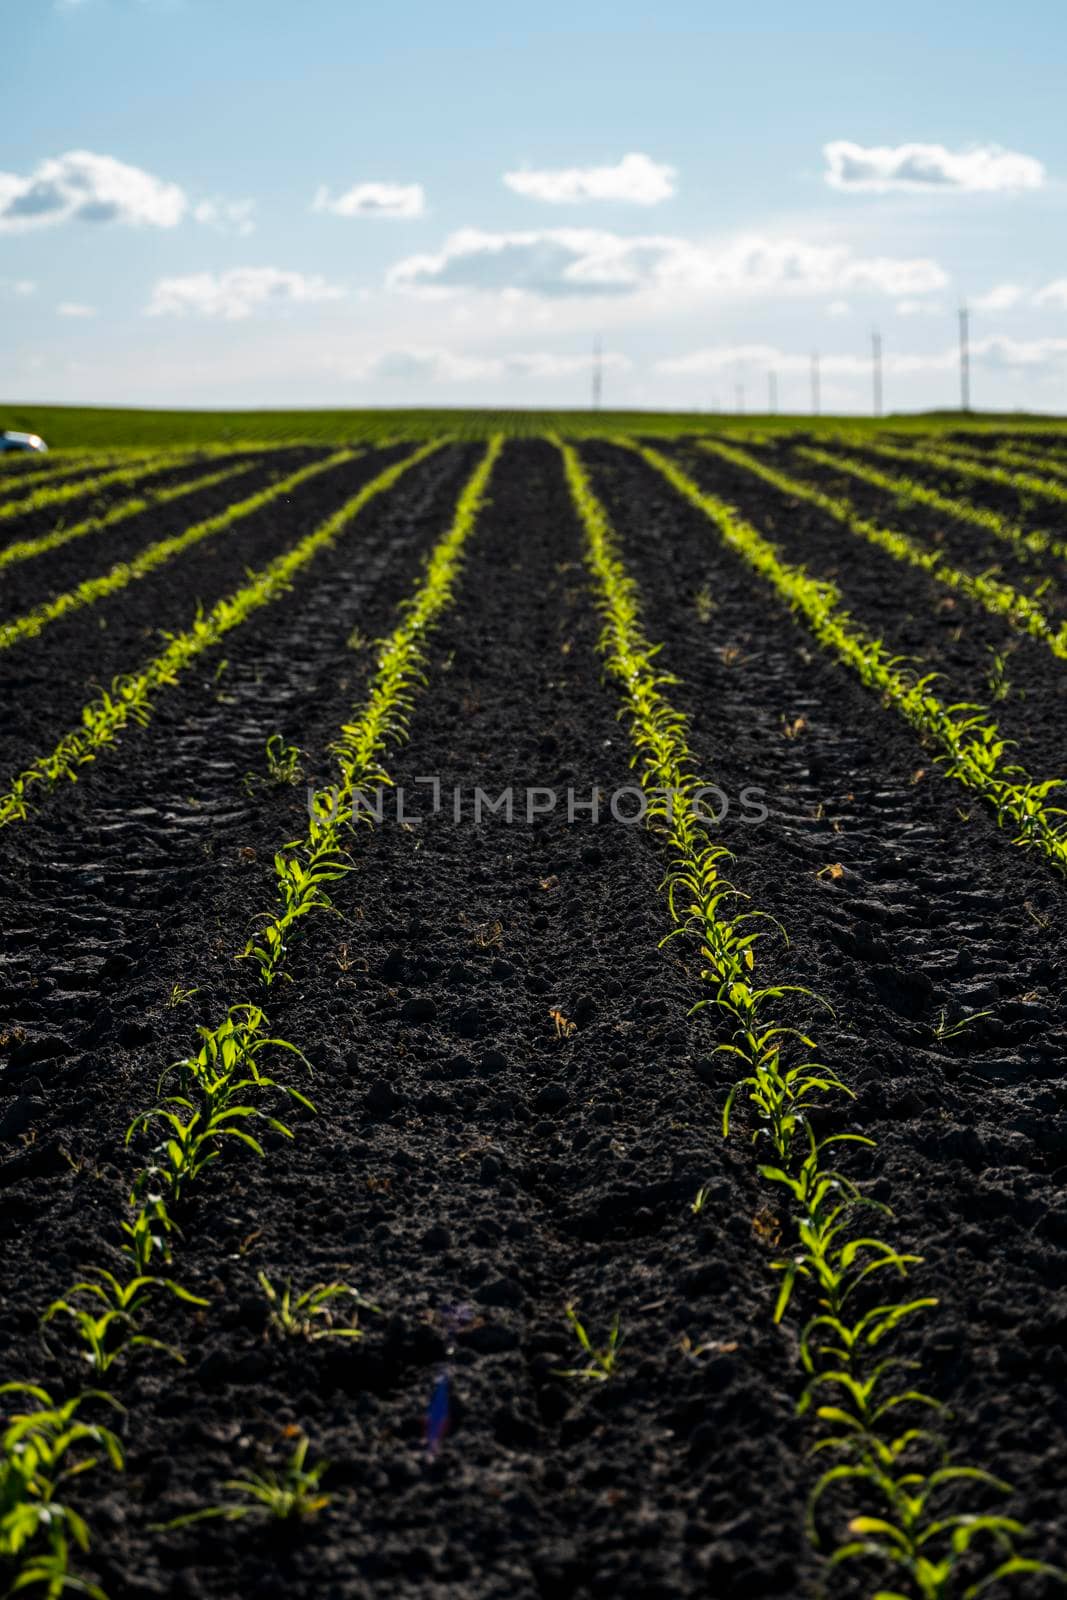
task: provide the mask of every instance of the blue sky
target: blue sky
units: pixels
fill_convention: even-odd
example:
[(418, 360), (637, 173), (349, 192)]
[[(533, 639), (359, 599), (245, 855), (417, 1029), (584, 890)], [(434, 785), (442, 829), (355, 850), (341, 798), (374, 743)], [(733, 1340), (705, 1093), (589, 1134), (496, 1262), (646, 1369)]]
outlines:
[(820, 351), (823, 409), (869, 410), (871, 329), (883, 335), (886, 405), (907, 408), (956, 403), (956, 308), (971, 305), (975, 404), (1067, 410), (1067, 131), (1061, 109), (1066, 13), (1052, 3), (861, 6), (830, 3), (588, 3), (385, 5), (335, 0), (0, 0), (0, 387), (8, 400), (194, 405), (585, 404), (594, 336), (603, 340), (607, 404), (710, 408), (762, 410), (773, 370), (782, 409), (809, 408), (811, 351)]

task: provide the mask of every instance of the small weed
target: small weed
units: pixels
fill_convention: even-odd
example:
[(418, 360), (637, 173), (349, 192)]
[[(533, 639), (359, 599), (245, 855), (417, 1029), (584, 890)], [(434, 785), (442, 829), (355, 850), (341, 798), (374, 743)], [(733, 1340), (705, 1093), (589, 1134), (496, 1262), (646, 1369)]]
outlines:
[(302, 753), (298, 747), (287, 744), (280, 733), (275, 733), (268, 739), (265, 749), (266, 777), (250, 772), (245, 775), (244, 784), (247, 792), (251, 795), (260, 784), (268, 784), (274, 787), (295, 786), (304, 778), (301, 763)]
[(559, 1370), (557, 1375), (575, 1380), (605, 1382), (614, 1375), (620, 1350), (623, 1342), (618, 1314), (614, 1317), (606, 1345), (600, 1348), (594, 1346), (585, 1327), (581, 1321), (574, 1305), (567, 1305), (566, 1315), (582, 1351), (588, 1358), (585, 1367)]
[(549, 1014), (555, 1025), (557, 1037), (562, 1038), (571, 1038), (577, 1030), (577, 1024), (567, 1018), (559, 1009), (551, 1008)]
[(947, 1009), (942, 1007), (937, 1024), (933, 1028), (934, 1037), (940, 1042), (958, 1037), (982, 1018), (988, 1017), (994, 1014), (991, 1010), (986, 1010), (972, 1013), (951, 1024), (947, 1022)]

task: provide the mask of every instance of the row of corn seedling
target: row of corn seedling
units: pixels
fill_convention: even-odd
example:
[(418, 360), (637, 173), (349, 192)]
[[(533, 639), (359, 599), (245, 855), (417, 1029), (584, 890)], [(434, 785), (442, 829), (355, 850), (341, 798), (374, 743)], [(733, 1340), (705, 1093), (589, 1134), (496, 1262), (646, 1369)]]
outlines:
[(153, 456), (146, 460), (117, 466), (72, 483), (44, 485), (16, 499), (9, 500), (0, 505), (0, 524), (26, 514), (56, 509), (71, 501), (119, 486), (130, 485), (166, 470), (188, 464), (199, 452), (178, 452), (171, 459), (163, 460)]
[[(56, 458), (50, 455), (45, 461), (35, 461), (25, 456), (20, 456), (17, 463), (11, 461), (10, 455), (0, 456), (0, 493), (6, 498), (10, 496), (25, 496), (27, 487), (30, 483), (37, 489), (70, 480), (78, 475), (95, 476), (120, 466), (133, 467), (155, 454), (164, 467), (168, 459), (152, 452), (109, 452), (105, 454), (94, 453)], [(179, 463), (188, 459), (188, 452), (182, 452), (176, 459)], [(17, 471), (18, 464), (24, 464), (24, 471)]]
[[(17, 775), (7, 790), (0, 793), (0, 826), (27, 819), (34, 796), (65, 780), (75, 780), (81, 766), (95, 759), (99, 752), (113, 744), (130, 724), (145, 726), (150, 721), (157, 693), (175, 684), (189, 665), (252, 615), (287, 592), (295, 576), (325, 548), (333, 544), (369, 502), (392, 487), (403, 474), (441, 446), (439, 441), (420, 447), (409, 456), (387, 467), (316, 528), (265, 566), (250, 573), (246, 583), (217, 602), (208, 613), (198, 612), (190, 627), (169, 637), (166, 648), (136, 672), (116, 679), (110, 689), (83, 707), (79, 726), (67, 732), (53, 748)], [(265, 493), (269, 498), (281, 491), (276, 487)]]
[[(106, 1464), (118, 1472), (124, 1468), (124, 1450), (116, 1428), (85, 1418), (95, 1410), (122, 1414), (124, 1408), (104, 1382), (112, 1382), (113, 1370), (139, 1351), (152, 1350), (182, 1363), (182, 1351), (149, 1332), (158, 1302), (169, 1297), (203, 1307), (209, 1304), (171, 1277), (176, 1242), (180, 1241), (189, 1195), (205, 1171), (236, 1146), (263, 1159), (265, 1150), (258, 1135), (264, 1127), (288, 1139), (294, 1133), (272, 1110), (280, 1095), (315, 1113), (313, 1104), (300, 1090), (265, 1073), (261, 1058), (268, 1049), (299, 1053), (292, 1044), (266, 1035), (266, 1018), (257, 1006), (234, 1006), (217, 1029), (200, 1028), (200, 1048), (162, 1074), (155, 1104), (133, 1116), (126, 1133), (127, 1145), (139, 1138), (150, 1145), (146, 1161), (134, 1178), (121, 1226), (120, 1266), (92, 1266), (41, 1314), (42, 1328), (67, 1330), (74, 1354), (92, 1375), (93, 1386), (59, 1398), (38, 1385), (15, 1381), (0, 1385), (7, 1413), (0, 1425), (0, 1576), (9, 1580), (5, 1593), (38, 1591), (55, 1600), (69, 1589), (104, 1600), (100, 1589), (77, 1574), (72, 1563), (90, 1548), (90, 1525), (68, 1500), (68, 1483)], [(319, 1289), (337, 1291), (348, 1286), (322, 1285)]]
[[(164, 1295), (204, 1304), (159, 1268), (170, 1267), (191, 1189), (228, 1148), (241, 1147), (263, 1158), (260, 1126), (289, 1139), (293, 1131), (268, 1108), (282, 1094), (314, 1114), (314, 1104), (298, 1089), (264, 1073), (259, 1057), (272, 1048), (302, 1055), (290, 1042), (270, 1037), (259, 1006), (233, 1005), (216, 1029), (200, 1028), (200, 1048), (162, 1074), (154, 1104), (132, 1117), (125, 1141), (148, 1140), (153, 1146), (132, 1185), (122, 1231), (123, 1273), (104, 1267), (92, 1269), (45, 1310), (43, 1322), (68, 1324), (94, 1377), (102, 1377), (138, 1349), (154, 1349), (180, 1361), (182, 1352), (147, 1332), (154, 1304)], [(80, 1409), (94, 1400), (117, 1408), (115, 1397), (97, 1388), (59, 1402), (40, 1388), (10, 1383), (1, 1392), (23, 1395), (29, 1408), (11, 1418), (0, 1444), (0, 1556), (14, 1564), (12, 1591), (48, 1583), (58, 1595), (65, 1586), (94, 1590), (71, 1572), (72, 1547), (88, 1548), (89, 1526), (59, 1495), (64, 1476), (93, 1469), (100, 1457), (83, 1454), (88, 1445), (104, 1450), (111, 1466), (122, 1468), (122, 1448), (116, 1433), (98, 1424), (72, 1423)], [(450, 598), (461, 547), (471, 529), (494, 453), (493, 449), (463, 494), (453, 527), (433, 552), (427, 577), (385, 653), (362, 723), (373, 750), (397, 727), (418, 669), (418, 639)], [(280, 1294), (264, 1282), (276, 1315), (288, 1326), (321, 1313), (326, 1300), (352, 1292), (344, 1285), (318, 1285), (298, 1314), (287, 1289)], [(429, 454), (428, 446), (382, 475), (331, 521), (350, 520), (372, 495), (395, 482), (405, 467)], [(207, 1510), (224, 1516), (263, 1504), (264, 1483), (251, 1481), (243, 1501)], [(306, 1444), (299, 1445), (291, 1468), (310, 1496), (318, 1471), (306, 1467)], [(45, 1452), (42, 1443), (66, 1426), (58, 1447)], [(332, 820), (339, 825), (344, 812), (337, 806)]]
[(896, 529), (888, 528), (860, 515), (847, 499), (825, 493), (814, 484), (785, 473), (738, 448), (716, 442), (702, 441), (701, 448), (756, 476), (786, 496), (809, 503), (866, 542), (884, 551), (896, 560), (928, 573), (936, 582), (959, 593), (991, 615), (1003, 618), (1011, 627), (1040, 640), (1060, 659), (1067, 659), (1067, 622), (1055, 625), (1034, 598), (989, 573), (971, 574), (945, 560), (940, 550), (925, 548), (919, 541)]
[(338, 782), (325, 793), (314, 795), (306, 836), (275, 854), (275, 910), (265, 913), (242, 955), (256, 965), (262, 983), (268, 988), (284, 975), (290, 948), (310, 913), (331, 909), (329, 885), (349, 870), (344, 841), (353, 823), (353, 806), (358, 792), (391, 783), (382, 761), (387, 748), (405, 738), (416, 687), (424, 681), (425, 643), (442, 612), (451, 605), (466, 545), (474, 529), (503, 440), (495, 436), (460, 494), (452, 524), (432, 550), (423, 578), (394, 630), (382, 644), (366, 701), (355, 720), (345, 725), (331, 750), (337, 761)]
[[(951, 1509), (963, 1485), (1007, 1493), (1008, 1486), (984, 1470), (958, 1465), (928, 1426), (902, 1426), (901, 1412), (934, 1413), (942, 1409), (906, 1375), (910, 1364), (893, 1351), (900, 1330), (937, 1304), (907, 1287), (910, 1269), (920, 1262), (871, 1230), (884, 1230), (891, 1214), (835, 1165), (842, 1146), (875, 1142), (851, 1131), (819, 1132), (833, 1108), (855, 1096), (838, 1072), (814, 1059), (815, 1041), (778, 1018), (778, 1004), (788, 992), (809, 992), (756, 977), (758, 947), (773, 921), (757, 910), (737, 910), (744, 897), (722, 874), (730, 852), (711, 840), (694, 798), (703, 786), (687, 736), (687, 719), (666, 694), (677, 679), (664, 670), (643, 626), (639, 593), (620, 556), (614, 532), (573, 447), (562, 445), (564, 469), (585, 538), (586, 556), (603, 624), (599, 647), (620, 696), (640, 781), (649, 796), (647, 819), (662, 839), (669, 859), (664, 885), (675, 932), (697, 943), (703, 963), (701, 996), (693, 1009), (713, 1013), (730, 1037), (717, 1047), (740, 1073), (723, 1106), (724, 1137), (740, 1102), (747, 1104), (761, 1175), (789, 1205), (795, 1231), (787, 1254), (773, 1265), (782, 1277), (773, 1316), (778, 1323), (802, 1297), (809, 1304), (798, 1342), (805, 1380), (798, 1407), (818, 1424), (813, 1454), (819, 1464), (806, 1517), (811, 1537), (821, 1544), (824, 1496), (875, 1507), (873, 1513), (855, 1508), (827, 1551), (830, 1566), (857, 1561), (873, 1563), (924, 1600), (942, 1600), (961, 1593), (970, 1600), (999, 1578), (1052, 1570), (1017, 1553), (1015, 1543), (1026, 1531), (1016, 1520), (977, 1509)], [(902, 1600), (899, 1588), (880, 1588), (878, 1600)]]
[[(103, 1267), (90, 1272), (47, 1309), (43, 1320), (67, 1319), (93, 1373), (102, 1375), (138, 1348), (153, 1348), (180, 1360), (181, 1353), (146, 1330), (152, 1306), (162, 1296), (196, 1299), (158, 1267), (170, 1264), (190, 1188), (234, 1143), (264, 1157), (259, 1125), (290, 1138), (293, 1131), (260, 1102), (283, 1094), (313, 1113), (315, 1107), (301, 1091), (264, 1074), (257, 1058), (272, 1047), (301, 1054), (289, 1042), (268, 1037), (263, 1013), (256, 1005), (233, 1005), (217, 1029), (201, 1029), (200, 1049), (162, 1075), (155, 1104), (132, 1118), (126, 1143), (148, 1135), (157, 1141), (131, 1187), (128, 1216), (122, 1223), (125, 1277)], [(328, 813), (318, 804), (302, 848), (286, 847), (277, 857), (280, 895), (288, 902), (246, 952), (260, 959), (260, 977), (268, 984), (278, 976), (296, 920), (329, 903), (321, 886), (346, 870), (342, 831), (351, 829), (353, 792), (359, 783), (388, 783), (380, 760), (390, 743), (404, 735), (416, 685), (423, 677), (425, 638), (453, 597), (464, 547), (472, 532), (502, 440), (494, 439), (460, 496), (453, 521), (430, 555), (425, 573), (396, 628), (383, 645), (366, 703), (355, 723), (344, 725), (335, 747), (342, 783), (331, 792)], [(20, 1559), (14, 1586), (28, 1587), (45, 1573), (61, 1587), (79, 1582), (70, 1571), (70, 1541), (87, 1548), (89, 1527), (56, 1496), (60, 1481), (22, 1473), (18, 1508), (27, 1536), (8, 1551), (0, 1538), (0, 1554)], [(72, 1414), (90, 1399), (118, 1403), (97, 1389), (59, 1405), (41, 1389), (24, 1391), (36, 1406), (13, 1420), (12, 1467), (26, 1429), (42, 1435), (65, 1406)], [(308, 1507), (320, 1505), (317, 1470), (305, 1468), (306, 1444), (302, 1441), (290, 1466)], [(204, 1515), (235, 1515), (262, 1502), (271, 1485), (244, 1483), (245, 1500), (204, 1510)], [(69, 1442), (71, 1451), (88, 1439), (106, 1441), (111, 1465), (122, 1466), (121, 1445), (114, 1433), (95, 1427)], [(289, 1292), (278, 1294), (266, 1283), (277, 1316), (293, 1321)], [(38, 1500), (54, 1508), (47, 1518), (30, 1519), (24, 1508)], [(351, 1290), (342, 1285), (318, 1285), (318, 1299)], [(310, 1318), (323, 1308), (312, 1303), (299, 1314)], [(300, 885), (298, 906), (290, 898), (291, 886)], [(79, 1458), (75, 1471), (96, 1464)]]
[(51, 532), (34, 538), (16, 540), (0, 549), (0, 571), (13, 564), (43, 555), (87, 535), (103, 532), (143, 512), (156, 509), (175, 500), (214, 487), (220, 483), (249, 473), (264, 462), (262, 457), (254, 457), (244, 461), (174, 485), (149, 488), (121, 502), (102, 514), (89, 516), (67, 526), (60, 525)]
[(1067, 478), (1067, 462), (1053, 456), (1049, 449), (1035, 446), (1029, 448), (1016, 442), (1009, 444), (998, 444), (994, 448), (984, 450), (977, 446), (955, 438), (942, 450), (945, 455), (951, 454), (955, 458), (962, 456), (970, 462), (990, 463), (1009, 468), (1017, 468), (1029, 473), (1039, 473), (1042, 477)]
[(1028, 529), (990, 509), (940, 492), (900, 474), (885, 472), (860, 459), (813, 447), (801, 446), (796, 450), (799, 456), (838, 473), (847, 475), (894, 496), (901, 505), (913, 504), (936, 512), (963, 526), (973, 527), (1010, 546), (1018, 557), (1025, 560), (1028, 555), (1067, 557), (1067, 543), (1057, 540), (1044, 530)]
[(0, 651), (23, 640), (37, 636), (49, 625), (120, 591), (131, 583), (146, 577), (170, 560), (261, 510), (309, 480), (353, 459), (352, 451), (343, 450), (305, 466), (249, 496), (226, 507), (223, 511), (192, 525), (179, 534), (155, 542), (130, 560), (116, 563), (106, 572), (83, 580), (73, 587), (50, 597), (27, 612), (0, 625)]
[(713, 523), (724, 543), (758, 573), (808, 626), (815, 638), (901, 715), (916, 732), (938, 750), (937, 759), (946, 774), (974, 792), (991, 806), (999, 826), (1012, 830), (1014, 844), (1038, 848), (1060, 872), (1067, 869), (1067, 811), (1050, 803), (1050, 796), (1063, 786), (1063, 779), (1035, 780), (1020, 765), (1005, 758), (1011, 745), (981, 706), (970, 703), (944, 703), (934, 691), (937, 673), (920, 676), (847, 614), (834, 584), (812, 578), (803, 568), (783, 561), (776, 547), (721, 499), (705, 491), (661, 452), (621, 439), (617, 442), (640, 456)]
[(958, 456), (931, 446), (911, 447), (880, 440), (875, 441), (865, 437), (862, 442), (863, 447), (879, 457), (913, 463), (949, 473), (977, 483), (991, 483), (1011, 490), (1020, 496), (1052, 502), (1059, 505), (1067, 504), (1067, 485), (1029, 471), (1012, 470)]

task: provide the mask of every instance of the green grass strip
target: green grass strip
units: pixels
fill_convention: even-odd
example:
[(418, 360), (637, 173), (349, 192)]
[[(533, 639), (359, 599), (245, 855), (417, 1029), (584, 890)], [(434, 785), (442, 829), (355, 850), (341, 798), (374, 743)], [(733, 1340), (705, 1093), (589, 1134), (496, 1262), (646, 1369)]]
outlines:
[(1003, 761), (1009, 744), (983, 707), (969, 702), (946, 705), (931, 691), (936, 672), (919, 677), (843, 609), (836, 586), (810, 577), (806, 570), (783, 561), (776, 547), (741, 517), (732, 506), (705, 491), (670, 459), (654, 449), (623, 439), (617, 441), (641, 457), (714, 524), (725, 543), (774, 588), (781, 598), (805, 619), (819, 643), (852, 670), (868, 688), (874, 689), (922, 736), (941, 748), (937, 759), (948, 774), (991, 804), (999, 825), (1015, 829), (1013, 843), (1038, 848), (1059, 871), (1067, 870), (1067, 810), (1046, 804), (1051, 793), (1064, 786), (1065, 779), (1035, 780), (1020, 766)]
[(174, 500), (214, 486), (229, 479), (246, 474), (262, 463), (263, 458), (259, 457), (179, 484), (148, 491), (123, 502), (101, 516), (88, 518), (34, 539), (20, 540), (0, 549), (0, 571), (10, 565), (48, 553), (78, 538), (108, 529), (142, 512), (155, 509)]
[(1067, 622), (1055, 626), (1034, 599), (990, 574), (971, 575), (947, 562), (937, 550), (927, 549), (904, 532), (879, 525), (861, 516), (846, 499), (828, 495), (813, 484), (781, 472), (738, 448), (715, 441), (701, 441), (699, 448), (749, 472), (787, 496), (806, 501), (868, 543), (887, 552), (892, 558), (927, 573), (937, 582), (960, 593), (989, 614), (1003, 619), (1013, 628), (1042, 641), (1059, 659), (1067, 659)]
[[(781, 1276), (775, 1322), (806, 1292), (817, 1306), (798, 1335), (805, 1382), (797, 1409), (817, 1423), (817, 1474), (808, 1504), (808, 1531), (821, 1545), (825, 1503), (835, 1505), (845, 1525), (826, 1552), (831, 1567), (855, 1559), (908, 1575), (918, 1594), (938, 1600), (961, 1595), (960, 1572), (982, 1556), (990, 1567), (980, 1584), (1011, 1575), (1053, 1570), (1016, 1554), (1013, 1541), (1027, 1531), (1014, 1520), (946, 1505), (945, 1489), (974, 1485), (1009, 1493), (1009, 1485), (978, 1469), (956, 1466), (932, 1432), (918, 1425), (902, 1431), (901, 1414), (943, 1411), (938, 1401), (918, 1390), (892, 1346), (902, 1327), (938, 1304), (904, 1286), (918, 1260), (877, 1236), (892, 1214), (834, 1166), (843, 1144), (874, 1145), (874, 1140), (851, 1132), (821, 1132), (829, 1107), (855, 1097), (838, 1073), (807, 1055), (815, 1041), (775, 1017), (783, 995), (810, 992), (756, 979), (766, 914), (734, 908), (747, 898), (720, 874), (730, 852), (712, 841), (698, 805), (702, 783), (688, 739), (688, 721), (665, 692), (679, 681), (657, 661), (660, 648), (644, 631), (640, 594), (621, 557), (614, 532), (575, 449), (558, 442), (573, 503), (585, 537), (585, 553), (603, 626), (598, 647), (618, 691), (641, 783), (649, 798), (647, 819), (666, 844), (670, 862), (664, 882), (674, 933), (698, 942), (704, 966), (698, 1010), (709, 1009), (729, 1030), (730, 1040), (716, 1048), (743, 1072), (724, 1103), (723, 1134), (728, 1137), (734, 1105), (747, 1104), (754, 1146), (770, 1158), (758, 1171), (789, 1208), (796, 1231), (787, 1255), (773, 1265)], [(844, 1510), (857, 1493), (865, 1501), (876, 1496), (885, 1511), (876, 1519)], [(876, 1305), (863, 1313), (851, 1296), (877, 1276)], [(812, 1130), (811, 1111), (820, 1110), (820, 1137)], [(901, 1600), (896, 1591), (882, 1590), (880, 1600)]]
[(1010, 489), (1020, 495), (1047, 499), (1060, 505), (1067, 504), (1067, 485), (1027, 472), (1015, 471), (962, 458), (928, 446), (916, 448), (865, 438), (862, 445), (881, 458), (910, 462), (951, 473), (978, 482), (990, 482)]
[(356, 791), (392, 783), (382, 763), (385, 752), (405, 738), (418, 685), (425, 682), (426, 641), (444, 611), (452, 604), (465, 549), (485, 501), (493, 468), (505, 442), (502, 434), (492, 440), (460, 494), (450, 526), (435, 545), (414, 593), (403, 605), (401, 619), (382, 644), (366, 701), (354, 721), (343, 725), (331, 752), (336, 756), (340, 782), (315, 798), (307, 836), (275, 855), (277, 910), (265, 913), (240, 958), (254, 961), (265, 987), (287, 976), (285, 969), (291, 946), (309, 913), (333, 906), (326, 885), (344, 876), (350, 866), (344, 846), (345, 833), (352, 828)]
[(894, 496), (902, 503), (912, 503), (938, 512), (961, 524), (977, 528), (1013, 547), (1017, 555), (1054, 556), (1067, 559), (1067, 544), (1040, 530), (1027, 530), (990, 509), (977, 506), (967, 501), (948, 496), (904, 476), (883, 472), (864, 461), (815, 447), (799, 446), (796, 453), (803, 458), (863, 481)]
[(317, 475), (353, 459), (353, 452), (342, 450), (326, 458), (303, 467), (177, 535), (158, 541), (127, 562), (119, 562), (105, 573), (84, 580), (73, 588), (53, 596), (24, 614), (0, 625), (0, 652), (23, 640), (37, 636), (49, 625), (124, 588), (132, 582), (144, 578), (176, 556), (255, 513)]
[(27, 819), (34, 786), (52, 787), (64, 780), (76, 780), (78, 767), (96, 758), (100, 750), (112, 744), (131, 722), (144, 727), (151, 718), (155, 693), (174, 684), (191, 662), (260, 609), (287, 591), (295, 575), (325, 547), (333, 543), (370, 501), (391, 488), (404, 473), (438, 449), (443, 441), (431, 441), (400, 461), (389, 466), (319, 526), (263, 568), (251, 573), (245, 585), (217, 602), (208, 614), (199, 613), (189, 628), (169, 638), (166, 648), (136, 673), (116, 678), (108, 691), (82, 708), (81, 725), (65, 734), (52, 751), (40, 757), (16, 777), (8, 790), (0, 793), (0, 827)]

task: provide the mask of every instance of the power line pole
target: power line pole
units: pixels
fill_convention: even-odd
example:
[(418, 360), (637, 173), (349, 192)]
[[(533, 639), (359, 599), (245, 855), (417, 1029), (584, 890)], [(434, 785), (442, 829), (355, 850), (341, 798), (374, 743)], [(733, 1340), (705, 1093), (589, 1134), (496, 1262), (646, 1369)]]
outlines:
[(883, 409), (882, 368), (882, 342), (880, 333), (876, 330), (872, 332), (872, 366), (873, 388), (873, 413), (876, 418), (881, 417)]
[(592, 407), (595, 412), (601, 409), (603, 370), (601, 338), (597, 336), (594, 341), (593, 354), (592, 383)]
[(772, 371), (768, 373), (768, 405), (769, 413), (773, 415), (777, 413), (778, 402), (777, 399), (777, 374)]
[(811, 381), (812, 411), (813, 415), (819, 415), (821, 407), (820, 388), (820, 360), (818, 352), (813, 352), (811, 358)]
[(960, 307), (959, 314), (960, 363), (961, 409), (965, 414), (970, 411), (970, 363), (969, 340), (969, 312), (965, 305)]

